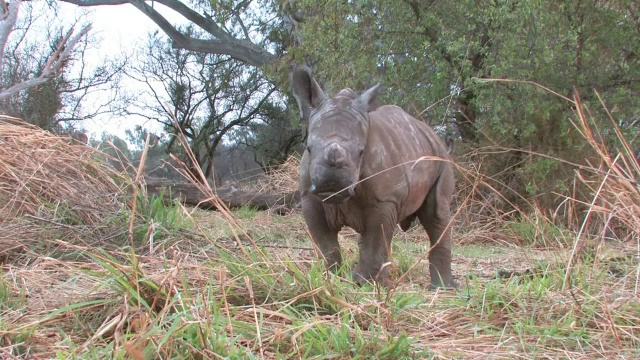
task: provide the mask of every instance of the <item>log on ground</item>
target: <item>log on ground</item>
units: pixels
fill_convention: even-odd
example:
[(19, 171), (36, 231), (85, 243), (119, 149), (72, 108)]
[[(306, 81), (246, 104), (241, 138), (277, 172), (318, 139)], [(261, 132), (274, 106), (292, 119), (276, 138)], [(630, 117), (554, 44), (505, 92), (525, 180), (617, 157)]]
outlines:
[[(279, 213), (284, 213), (296, 207), (300, 200), (298, 191), (284, 194), (272, 194), (254, 191), (241, 190), (231, 186), (217, 187), (214, 192), (229, 208), (237, 208), (246, 206), (262, 210), (274, 210)], [(165, 194), (170, 194), (172, 198), (179, 198), (182, 203), (186, 205), (195, 206), (206, 209), (216, 209), (215, 203), (208, 198), (196, 185), (189, 183), (176, 183), (158, 179), (147, 179), (146, 187), (148, 195), (158, 195), (164, 191)]]

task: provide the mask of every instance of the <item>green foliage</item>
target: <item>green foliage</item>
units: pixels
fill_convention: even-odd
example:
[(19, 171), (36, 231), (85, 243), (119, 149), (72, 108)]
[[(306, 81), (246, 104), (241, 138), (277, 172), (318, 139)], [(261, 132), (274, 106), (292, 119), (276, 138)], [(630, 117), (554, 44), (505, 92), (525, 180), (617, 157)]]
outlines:
[(50, 79), (43, 84), (26, 90), (27, 95), (23, 107), (22, 111), (19, 116), (30, 123), (47, 130), (54, 130), (57, 126), (57, 116), (63, 105), (62, 99), (63, 93), (68, 85), (63, 79)]
[[(0, 277), (0, 304), (5, 304), (8, 300), (11, 295), (9, 286), (6, 282), (3, 277)], [(2, 274), (1, 272), (0, 275)]]
[(7, 328), (7, 324), (5, 324), (1, 316), (0, 318), (0, 333), (5, 333), (5, 335), (0, 338), (0, 347), (11, 347), (14, 354), (19, 356), (17, 358), (25, 357), (29, 356), (29, 347), (25, 345), (25, 342), (32, 336), (35, 330), (32, 326), (27, 329), (22, 329), (18, 331), (14, 331), (10, 328)]
[[(151, 309), (152, 304), (163, 304), (167, 296), (166, 291), (163, 289), (154, 281), (145, 277), (144, 272), (134, 254), (130, 257), (132, 263), (127, 266), (123, 266), (118, 259), (103, 250), (99, 250), (97, 254), (90, 254), (94, 260), (105, 271), (90, 271), (91, 275), (103, 277), (106, 281), (105, 286), (111, 289), (120, 297), (127, 300), (130, 305), (147, 310)], [(80, 308), (91, 304), (77, 304), (76, 306)], [(60, 311), (67, 311), (71, 309), (65, 308)]]
[(550, 186), (542, 186), (542, 184), (546, 182), (552, 174), (558, 167), (558, 161), (546, 158), (537, 158), (518, 170), (522, 175), (529, 175), (529, 179), (525, 184), (525, 190), (527, 195), (534, 195), (539, 193), (541, 189), (550, 189)]
[(499, 256), (504, 256), (505, 252), (504, 248), (487, 244), (471, 244), (460, 247), (454, 247), (454, 253), (465, 256), (480, 259), (489, 258)]
[[(630, 2), (547, 2), (538, 0), (487, 2), (470, 1), (434, 2), (377, 0), (364, 2), (321, 1), (303, 0), (295, 3), (306, 16), (300, 27), (302, 44), (292, 55), (299, 62), (309, 58), (313, 59), (318, 77), (332, 93), (346, 86), (360, 91), (380, 81), (390, 90), (382, 93), (380, 103), (394, 103), (441, 129), (453, 126), (472, 147), (494, 146), (536, 152), (583, 164), (591, 156), (581, 137), (573, 130), (570, 120), (574, 106), (560, 96), (571, 97), (577, 92), (595, 115), (603, 115), (594, 88), (615, 108), (615, 117), (624, 125), (637, 118), (640, 69), (638, 65), (640, 43), (634, 40), (638, 35), (637, 19), (629, 16)], [(469, 160), (481, 165), (485, 174), (496, 180), (495, 186), (514, 204), (523, 205), (517, 196), (510, 196), (510, 192), (527, 197), (540, 196), (539, 203), (551, 209), (558, 205), (558, 199), (549, 194), (562, 188), (573, 174), (572, 170), (551, 160), (535, 160), (527, 153), (498, 151), (488, 156)], [(604, 121), (596, 125), (607, 143), (612, 140), (611, 123)], [(558, 96), (531, 84), (518, 81), (536, 82), (557, 92)], [(485, 82), (487, 78), (515, 81)], [(637, 134), (637, 126), (626, 130)]]
[(533, 247), (551, 248), (564, 247), (573, 243), (574, 239), (568, 231), (552, 223), (547, 219), (539, 217), (533, 218), (523, 218), (516, 220), (507, 221), (503, 226), (504, 232), (512, 237), (513, 243), (524, 246)]
[(126, 169), (127, 165), (133, 162), (134, 158), (130, 149), (126, 141), (115, 135), (104, 133), (102, 133), (101, 140), (92, 142), (90, 145), (95, 147), (99, 150), (108, 155), (108, 162), (117, 169), (122, 170)]
[[(364, 336), (363, 331), (346, 314), (340, 321), (341, 325), (325, 324), (318, 322), (312, 325), (301, 323), (297, 325), (306, 329), (301, 333), (298, 345), (301, 358), (310, 359), (344, 358), (357, 359), (407, 359), (414, 358), (410, 346), (412, 341), (404, 334), (394, 337), (383, 338), (379, 341), (372, 341)], [(376, 337), (375, 333), (371, 335)]]
[[(472, 286), (469, 298), (469, 311), (478, 314), (480, 319), (485, 319), (486, 322), (480, 322), (475, 325), (476, 330), (491, 333), (501, 333), (508, 329), (524, 339), (530, 336), (539, 336), (542, 342), (558, 342), (563, 338), (570, 337), (577, 341), (570, 346), (583, 346), (589, 342), (588, 332), (583, 328), (575, 326), (575, 322), (579, 320), (578, 314), (571, 310), (572, 304), (560, 300), (556, 301), (552, 299), (554, 293), (562, 288), (564, 272), (546, 267), (533, 272), (514, 277), (509, 282), (497, 281), (488, 282), (483, 286)], [(511, 319), (511, 321), (501, 321), (501, 327), (491, 323), (491, 319)], [(540, 305), (555, 302), (555, 311), (548, 311), (548, 307)], [(540, 347), (547, 346), (540, 343)]]
[[(428, 251), (429, 244), (428, 242), (420, 243), (416, 243), (412, 241), (408, 241), (401, 239), (394, 239), (391, 244), (392, 248), (391, 262), (395, 265), (391, 267), (392, 272), (397, 267), (398, 276), (402, 276), (414, 266), (418, 257)], [(407, 275), (407, 281), (413, 281), (414, 277), (421, 277), (424, 275), (420, 272), (412, 271), (414, 272)], [(419, 231), (424, 231), (421, 227)]]
[(332, 300), (336, 297), (342, 299), (346, 296), (344, 292), (346, 285), (341, 283), (333, 274), (325, 274), (325, 267), (322, 261), (316, 261), (310, 266), (306, 266), (289, 258), (281, 259), (270, 267), (266, 263), (267, 255), (262, 251), (258, 252), (252, 251), (244, 255), (236, 254), (220, 249), (219, 252), (231, 276), (240, 278), (247, 277), (251, 279), (253, 292), (258, 302), (277, 301), (284, 301), (293, 297), (301, 292), (314, 293), (320, 288), (326, 285), (333, 289), (333, 293), (320, 292), (310, 297), (301, 298), (297, 303), (300, 310), (308, 307), (307, 311), (311, 311), (330, 314), (334, 314), (340, 311), (340, 305)]
[(42, 204), (39, 211), (49, 214), (53, 213), (56, 221), (68, 225), (83, 225), (83, 220), (75, 209), (66, 201), (62, 200), (52, 202), (44, 201), (40, 202)]
[(234, 132), (233, 139), (238, 142), (244, 144), (254, 152), (254, 158), (264, 171), (269, 171), (271, 167), (279, 165), (285, 162), (289, 156), (297, 152), (301, 152), (301, 144), (306, 135), (303, 126), (300, 122), (299, 115), (296, 111), (299, 108), (291, 98), (290, 101), (284, 105), (268, 101), (262, 104), (261, 109), (262, 121), (250, 123), (248, 127)]
[[(530, 354), (535, 354), (549, 348), (560, 346), (569, 351), (580, 351), (585, 346), (590, 346), (593, 340), (593, 326), (603, 317), (602, 306), (596, 299), (597, 294), (605, 287), (612, 283), (612, 279), (605, 267), (597, 267), (592, 258), (584, 258), (575, 265), (569, 278), (572, 296), (558, 296), (564, 291), (567, 266), (561, 263), (554, 265), (548, 262), (539, 262), (533, 268), (514, 275), (509, 279), (499, 278), (482, 284), (474, 280), (469, 288), (466, 306), (470, 314), (477, 317), (479, 321), (474, 326), (477, 337), (481, 335), (511, 333), (518, 337), (526, 352)], [(627, 274), (633, 274), (636, 266), (629, 266), (623, 271)], [(533, 344), (526, 341), (533, 336), (538, 340)], [(620, 320), (624, 320), (624, 316), (615, 315)], [(577, 297), (576, 292), (582, 294)]]

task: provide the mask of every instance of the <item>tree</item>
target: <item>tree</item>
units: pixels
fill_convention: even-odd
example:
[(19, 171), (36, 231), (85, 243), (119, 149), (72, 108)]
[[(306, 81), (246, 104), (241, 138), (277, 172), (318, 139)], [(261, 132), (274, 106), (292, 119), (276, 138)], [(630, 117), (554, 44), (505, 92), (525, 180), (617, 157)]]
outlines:
[[(248, 65), (259, 67), (275, 63), (279, 58), (267, 50), (273, 45), (269, 37), (264, 36), (273, 27), (282, 21), (279, 16), (274, 16), (276, 11), (275, 3), (268, 1), (246, 1), (224, 0), (212, 2), (197, 0), (192, 2), (192, 7), (186, 5), (185, 1), (173, 0), (156, 0), (152, 1), (136, 0), (62, 0), (66, 2), (81, 6), (95, 6), (131, 4), (137, 8), (157, 25), (171, 39), (173, 48), (209, 54), (227, 55)], [(201, 31), (189, 34), (185, 33), (171, 23), (154, 8), (155, 3), (161, 4), (182, 15)]]
[[(281, 6), (279, 2), (270, 0), (252, 1), (225, 0), (213, 2), (196, 0), (192, 1), (164, 0), (157, 1), (87, 0), (62, 0), (76, 5), (89, 7), (94, 6), (131, 4), (156, 23), (164, 34), (168, 36), (175, 51), (179, 51), (213, 55), (224, 60), (229, 68), (235, 68), (234, 73), (248, 85), (250, 80), (262, 83), (272, 83), (281, 89), (285, 88), (289, 69), (288, 50), (299, 41), (293, 34), (299, 14), (294, 14), (288, 1)], [(264, 114), (288, 103), (286, 92), (279, 94), (276, 100), (270, 101), (271, 108), (263, 111), (257, 106), (252, 117), (261, 112), (261, 120), (250, 125), (261, 132), (258, 137), (264, 138), (264, 134), (271, 133), (270, 141), (276, 139), (278, 149), (268, 150), (263, 146), (259, 145), (263, 154), (258, 157), (266, 164), (285, 159), (293, 151), (302, 139), (297, 116), (288, 115), (286, 122), (272, 119), (265, 119)], [(169, 23), (154, 6), (162, 5), (180, 14), (190, 21), (190, 27), (180, 28)], [(201, 166), (211, 154), (211, 147), (203, 151), (194, 146), (195, 153), (204, 155)], [(278, 123), (278, 130), (269, 129), (268, 125)], [(197, 135), (184, 132), (194, 140)], [(240, 123), (246, 124), (248, 119), (238, 119)], [(285, 123), (287, 127), (286, 131), (279, 131)], [(220, 139), (204, 143), (219, 143)], [(205, 172), (210, 173), (212, 169), (209, 165)], [(283, 107), (284, 111), (289, 112), (289, 107)], [(256, 143), (251, 141), (251, 146), (255, 147)], [(239, 87), (249, 90), (246, 85)], [(287, 71), (280, 71), (282, 66)], [(268, 90), (269, 94), (276, 90)]]
[(93, 111), (88, 113), (83, 103), (97, 91), (107, 88), (115, 89), (122, 64), (118, 62), (106, 62), (92, 69), (85, 62), (85, 53), (92, 43), (89, 36), (91, 25), (75, 25), (65, 29), (56, 17), (57, 11), (55, 4), (25, 2), (18, 0), (7, 4), (4, 0), (0, 0), (2, 5), (0, 21), (0, 71), (2, 75), (0, 82), (0, 105), (4, 112), (24, 119), (46, 129), (59, 130), (61, 123), (93, 117), (106, 111), (113, 98), (108, 98)]
[(289, 98), (289, 104), (285, 103), (283, 104), (272, 101), (264, 103), (258, 115), (258, 121), (253, 121), (247, 127), (236, 130), (232, 136), (232, 140), (238, 147), (252, 152), (255, 162), (260, 165), (263, 171), (268, 172), (273, 168), (285, 162), (289, 156), (296, 152), (302, 154), (302, 149), (300, 144), (304, 143), (305, 137), (305, 132), (302, 127), (291, 125), (298, 123), (293, 114), (288, 109), (296, 106)]
[[(297, 17), (296, 39), (304, 39), (296, 51), (306, 59), (312, 59), (327, 83), (338, 89), (344, 86), (366, 87), (379, 80), (396, 88), (389, 101), (419, 112), (434, 101), (440, 102), (423, 113), (426, 117), (456, 126), (462, 138), (475, 143), (480, 140), (477, 133), (505, 126), (498, 121), (487, 123), (488, 119), (510, 115), (525, 118), (531, 106), (515, 106), (517, 111), (492, 104), (496, 102), (525, 104), (540, 100), (532, 86), (522, 91), (522, 86), (485, 85), (477, 79), (496, 77), (534, 80), (569, 95), (575, 85), (583, 94), (596, 87), (633, 109), (638, 77), (638, 43), (632, 40), (638, 35), (640, 6), (634, 1), (567, 1), (556, 4), (536, 1), (493, 2), (378, 1), (356, 2), (334, 1), (301, 1), (290, 13), (306, 15)], [(555, 101), (542, 100), (551, 109), (558, 106)], [(528, 125), (520, 123), (510, 130), (518, 132)]]
[[(208, 180), (213, 174), (215, 152), (227, 135), (236, 128), (246, 126), (252, 122), (260, 112), (262, 104), (275, 92), (275, 86), (263, 77), (260, 70), (232, 60), (227, 56), (196, 53), (192, 51), (181, 49), (175, 49), (157, 33), (150, 35), (146, 48), (139, 55), (138, 64), (128, 74), (147, 86), (146, 94), (156, 101), (148, 102), (146, 97), (139, 94), (135, 113), (160, 122), (166, 131), (173, 135), (182, 134), (187, 138), (197, 163), (193, 164), (181, 150), (175, 147), (176, 138), (172, 137), (167, 143), (166, 150), (181, 155), (183, 161), (195, 171), (195, 167), (200, 167)], [(196, 30), (187, 29), (183, 32), (190, 34)]]
[[(91, 27), (86, 24), (74, 37), (74, 28), (69, 29), (57, 42), (55, 47), (40, 67), (38, 74), (22, 81), (11, 84), (6, 84), (0, 93), (0, 100), (3, 100), (22, 91), (45, 83), (50, 79), (60, 74), (67, 61), (69, 60), (72, 50), (89, 31)], [(1, 0), (2, 16), (0, 19), (0, 67), (4, 68), (16, 64), (7, 64), (5, 57), (9, 38), (12, 32), (14, 32), (20, 9), (23, 0), (16, 0), (12, 1), (8, 4), (3, 0)], [(27, 22), (27, 28), (22, 30), (22, 37), (30, 25), (30, 18)], [(12, 52), (15, 58), (15, 47)], [(9, 61), (13, 60), (9, 57)]]
[[(351, 87), (361, 87), (379, 79), (399, 90), (389, 99), (420, 112), (428, 101), (444, 100), (425, 114), (446, 122), (455, 122), (463, 139), (476, 142), (487, 118), (485, 95), (494, 96), (497, 86), (481, 86), (476, 79), (502, 76), (538, 80), (552, 86), (558, 83), (568, 94), (573, 85), (587, 88), (598, 84), (616, 90), (628, 85), (635, 86), (638, 54), (637, 41), (631, 41), (639, 30), (640, 9), (637, 2), (625, 0), (604, 2), (595, 0), (565, 1), (554, 3), (526, 0), (507, 2), (481, 2), (473, 1), (447, 2), (408, 0), (343, 1), (337, 0), (314, 1), (310, 0), (287, 1), (280, 7), (276, 1), (192, 1), (190, 6), (180, 0), (158, 0), (154, 1), (182, 15), (204, 32), (196, 35), (184, 33), (170, 23), (146, 0), (63, 0), (82, 6), (113, 5), (131, 3), (151, 19), (171, 38), (173, 47), (211, 54), (223, 54), (249, 65), (260, 67), (274, 64), (291, 54), (286, 60), (309, 61), (318, 67), (320, 77), (331, 87), (337, 88), (347, 81)], [(600, 65), (600, 59), (608, 63), (603, 73), (589, 72), (589, 64)], [(522, 90), (511, 87), (507, 96), (524, 95)], [(291, 44), (300, 45), (301, 49), (289, 48)], [(558, 70), (558, 64), (568, 64)]]
[[(498, 145), (506, 148), (532, 150), (583, 163), (586, 156), (583, 142), (571, 128), (572, 109), (570, 102), (530, 84), (511, 82), (485, 82), (481, 80), (495, 78), (534, 81), (569, 97), (577, 90), (594, 111), (602, 108), (595, 95), (594, 88), (615, 105), (616, 116), (629, 125), (639, 118), (640, 93), (640, 45), (637, 41), (640, 29), (640, 6), (634, 1), (576, 1), (544, 2), (532, 0), (508, 1), (459, 1), (453, 2), (408, 0), (400, 1), (382, 0), (361, 2), (301, 0), (297, 2), (298, 10), (306, 16), (298, 23), (297, 34), (304, 40), (298, 51), (313, 59), (319, 77), (334, 90), (347, 86), (365, 87), (379, 81), (393, 87), (394, 91), (383, 93), (383, 102), (394, 103), (419, 114), (433, 125), (453, 126), (471, 147)], [(573, 172), (556, 161), (528, 156), (522, 151), (504, 151), (482, 159), (484, 171), (521, 194), (530, 197), (562, 189)], [(604, 139), (612, 131), (606, 121), (599, 125)]]
[[(365, 1), (321, 0), (274, 1), (197, 1), (155, 0), (180, 14), (204, 31), (204, 36), (191, 36), (170, 25), (147, 1), (129, 0), (173, 39), (172, 46), (213, 54), (223, 54), (250, 66), (261, 67), (283, 90), (286, 83), (283, 76), (273, 69), (288, 68), (291, 62), (306, 63), (315, 68), (316, 76), (329, 89), (335, 91), (347, 86), (360, 90), (380, 81), (395, 90), (383, 93), (382, 102), (397, 104), (435, 125), (456, 129), (460, 138), (472, 147), (495, 145), (518, 150), (486, 157), (488, 175), (502, 174), (500, 180), (528, 196), (549, 192), (565, 184), (569, 171), (556, 162), (526, 156), (520, 149), (546, 152), (553, 156), (584, 160), (583, 144), (570, 129), (571, 103), (535, 86), (516, 81), (532, 81), (555, 90), (559, 95), (570, 97), (576, 90), (593, 110), (600, 108), (594, 88), (613, 104), (612, 109), (626, 131), (637, 134), (640, 121), (640, 41), (640, 4), (630, 0), (585, 0), (553, 2), (534, 0), (492, 1), (375, 0)], [(126, 3), (122, 0), (64, 0), (86, 6)], [(598, 125), (604, 139), (611, 133), (611, 126), (604, 122)], [(497, 78), (515, 79), (511, 82), (489, 82), (484, 80)], [(248, 134), (248, 139), (257, 139), (256, 134)], [(258, 4), (266, 10), (257, 12)]]

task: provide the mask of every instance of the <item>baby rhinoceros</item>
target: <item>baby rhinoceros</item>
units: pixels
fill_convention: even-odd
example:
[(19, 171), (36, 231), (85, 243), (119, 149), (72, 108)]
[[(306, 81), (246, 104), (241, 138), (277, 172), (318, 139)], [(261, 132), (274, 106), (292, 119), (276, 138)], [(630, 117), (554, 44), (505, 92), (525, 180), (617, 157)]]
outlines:
[(313, 78), (308, 67), (297, 67), (292, 74), (292, 87), (301, 109), (309, 118), (307, 146), (301, 160), (299, 184), (303, 214), (313, 241), (331, 268), (340, 267), (342, 260), (337, 234), (343, 226), (349, 226), (359, 233), (359, 262), (351, 274), (357, 283), (374, 280), (389, 286), (388, 264), (391, 240), (396, 223), (406, 232), (416, 216), (426, 230), (432, 247), (429, 255), (431, 282), (432, 287), (456, 287), (451, 268), (451, 241), (448, 226), (450, 218), (450, 202), (454, 189), (454, 178), (447, 150), (438, 136), (428, 125), (414, 118), (397, 106), (387, 105), (376, 108), (372, 105), (380, 86), (374, 87), (359, 95), (349, 89), (342, 90), (333, 98), (329, 98)]

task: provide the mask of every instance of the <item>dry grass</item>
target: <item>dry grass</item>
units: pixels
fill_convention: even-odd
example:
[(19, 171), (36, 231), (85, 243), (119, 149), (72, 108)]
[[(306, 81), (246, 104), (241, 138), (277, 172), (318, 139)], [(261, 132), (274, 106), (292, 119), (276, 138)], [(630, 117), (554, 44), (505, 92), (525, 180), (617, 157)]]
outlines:
[(0, 210), (0, 219), (4, 221), (25, 215), (57, 217), (57, 211), (63, 206), (73, 213), (82, 224), (91, 225), (98, 223), (106, 216), (118, 211), (122, 204), (118, 196), (121, 191), (122, 184), (117, 183), (115, 179), (125, 180), (121, 175), (102, 162), (96, 161), (97, 152), (93, 148), (78, 144), (71, 144), (65, 139), (14, 118), (0, 117), (0, 129), (2, 145), (0, 149), (0, 196), (3, 206)]
[[(606, 146), (605, 142), (597, 128), (595, 120), (589, 109), (581, 105), (578, 95), (574, 99), (578, 109), (577, 119), (574, 124), (601, 160), (599, 164), (593, 164), (589, 171), (581, 171), (578, 175), (580, 182), (587, 186), (593, 196), (589, 210), (603, 225), (613, 227), (617, 225), (629, 230), (629, 234), (640, 234), (640, 161), (622, 132), (613, 116), (607, 111), (617, 138), (618, 147), (613, 149)], [(602, 102), (603, 107), (607, 109), (606, 104)]]
[(291, 193), (298, 190), (298, 183), (299, 165), (300, 159), (298, 155), (292, 155), (282, 164), (276, 167), (272, 168), (268, 174), (262, 174), (253, 176), (235, 184), (237, 187), (244, 187), (253, 192), (260, 192), (283, 195)]
[(14, 118), (2, 116), (0, 120), (0, 199), (2, 206), (0, 210), (0, 223), (4, 231), (0, 235), (0, 258), (5, 257), (15, 250), (37, 244), (42, 236), (44, 227), (49, 231), (70, 229), (77, 225), (96, 227), (124, 208), (122, 193), (130, 183), (124, 175), (117, 172), (98, 159), (103, 155), (92, 148), (78, 143), (70, 144), (68, 140)]
[[(640, 263), (640, 196), (640, 165), (635, 153), (619, 127), (617, 122), (608, 109), (602, 98), (598, 95), (602, 105), (608, 115), (617, 138), (618, 147), (612, 149), (607, 146), (597, 126), (597, 120), (592, 114), (589, 108), (582, 104), (578, 93), (576, 92), (574, 103), (576, 110), (574, 125), (600, 159), (600, 163), (578, 172), (577, 177), (580, 183), (587, 187), (592, 195), (591, 203), (585, 204), (574, 198), (570, 199), (581, 205), (588, 205), (587, 213), (577, 233), (565, 278), (565, 285), (569, 280), (572, 268), (577, 259), (590, 249), (587, 235), (596, 227), (598, 236), (596, 244), (598, 248), (605, 246), (604, 240), (607, 235), (614, 237), (625, 246), (626, 253)], [(640, 266), (639, 264), (634, 288), (636, 295), (640, 290)]]
[(293, 192), (298, 190), (298, 179), (300, 160), (298, 156), (290, 156), (283, 164), (272, 170), (268, 177), (258, 185), (267, 192), (281, 194)]

